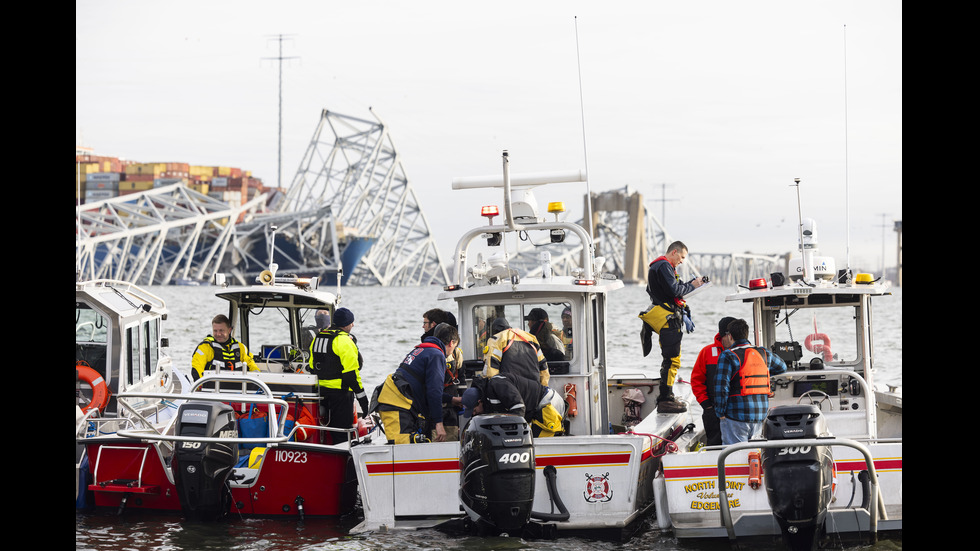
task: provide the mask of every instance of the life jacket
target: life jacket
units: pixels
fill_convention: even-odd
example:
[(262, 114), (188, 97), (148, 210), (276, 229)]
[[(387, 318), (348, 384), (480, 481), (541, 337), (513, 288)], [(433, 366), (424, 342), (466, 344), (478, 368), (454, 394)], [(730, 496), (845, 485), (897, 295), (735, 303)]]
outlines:
[(209, 344), (213, 350), (213, 357), (211, 362), (207, 369), (222, 370), (244, 370), (248, 368), (242, 358), (241, 343), (232, 338), (227, 345), (227, 347), (217, 342), (212, 336), (207, 336), (201, 344)]
[(729, 396), (769, 395), (770, 391), (769, 373), (766, 352), (764, 348), (743, 345), (731, 349), (740, 362), (738, 372), (732, 380)]
[[(348, 370), (340, 357), (334, 350), (334, 340), (340, 335), (348, 335), (356, 348), (356, 341), (354, 337), (339, 329), (326, 329), (320, 331), (311, 346), (311, 370), (318, 376), (318, 384), (322, 387), (330, 389), (338, 389), (342, 387), (341, 380), (344, 372)], [(361, 361), (360, 353), (358, 351), (357, 365), (351, 369), (359, 369)]]

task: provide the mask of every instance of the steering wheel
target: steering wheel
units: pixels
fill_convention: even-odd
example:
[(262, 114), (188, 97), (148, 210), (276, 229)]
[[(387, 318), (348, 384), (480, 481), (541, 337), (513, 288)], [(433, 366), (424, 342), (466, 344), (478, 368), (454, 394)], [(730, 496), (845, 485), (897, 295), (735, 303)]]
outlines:
[(307, 359), (306, 353), (299, 347), (289, 343), (276, 346), (270, 350), (268, 355), (272, 356), (275, 351), (282, 349), (282, 357), (273, 359), (265, 358), (265, 363), (274, 362), (282, 365), (284, 371), (293, 372), (293, 364), (294, 358), (298, 358), (301, 362), (305, 364)]
[[(810, 399), (810, 405), (816, 403), (822, 411), (822, 404), (830, 399), (830, 397), (826, 392), (815, 389), (807, 391), (801, 395), (797, 403), (799, 404), (802, 403), (802, 399), (805, 397)], [(821, 395), (824, 397), (817, 402), (815, 402), (812, 395)], [(831, 400), (829, 403), (829, 410), (833, 412), (833, 403)]]

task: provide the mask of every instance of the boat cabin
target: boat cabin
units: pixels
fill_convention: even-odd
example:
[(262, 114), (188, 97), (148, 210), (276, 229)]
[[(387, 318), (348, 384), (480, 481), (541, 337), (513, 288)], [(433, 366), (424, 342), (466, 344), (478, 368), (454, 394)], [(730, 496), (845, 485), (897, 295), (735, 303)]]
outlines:
[(89, 368), (101, 376), (108, 388), (103, 414), (109, 415), (117, 413), (118, 406), (114, 397), (122, 392), (139, 392), (158, 391), (171, 384), (171, 358), (162, 350), (170, 345), (162, 333), (162, 325), (168, 314), (167, 307), (162, 299), (131, 283), (112, 280), (95, 280), (76, 283), (76, 372), (81, 371), (83, 375), (79, 382), (80, 401), (89, 404), (93, 396), (92, 381), (84, 380)]

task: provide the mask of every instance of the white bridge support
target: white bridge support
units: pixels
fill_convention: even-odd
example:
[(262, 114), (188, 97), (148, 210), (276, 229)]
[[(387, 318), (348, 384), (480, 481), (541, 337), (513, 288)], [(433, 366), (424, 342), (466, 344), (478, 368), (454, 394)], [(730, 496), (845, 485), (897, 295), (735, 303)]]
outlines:
[(284, 213), (330, 206), (344, 234), (339, 239), (342, 252), (348, 239), (360, 238), (374, 240), (374, 244), (352, 270), (345, 266), (351, 285), (413, 286), (448, 283), (449, 277), (421, 207), (406, 175), (387, 128), (380, 120), (370, 121), (323, 110), (310, 144), (284, 201), (278, 208)]
[[(628, 284), (646, 284), (648, 263), (666, 252), (667, 248), (674, 240), (664, 226), (644, 205), (642, 194), (625, 188), (592, 194), (593, 232), (597, 256), (606, 258), (604, 271), (614, 274)], [(707, 276), (716, 284), (728, 286), (746, 285), (750, 279), (768, 277), (772, 272), (785, 271), (785, 260), (783, 256), (746, 253), (708, 253), (689, 250), (688, 260), (679, 269), (681, 277), (685, 279), (697, 276)], [(552, 250), (551, 266), (557, 274), (568, 275), (569, 266), (575, 266), (582, 245), (571, 243), (557, 252)], [(527, 268), (539, 264), (536, 247), (523, 247), (510, 262), (512, 267), (522, 263)], [(540, 268), (535, 272), (533, 268), (528, 270), (529, 275), (540, 275)]]
[(263, 195), (238, 208), (189, 189), (181, 184), (173, 184), (165, 187), (80, 205), (77, 209), (76, 244), (76, 279), (112, 278), (140, 284), (169, 284), (181, 279), (199, 280), (207, 278), (221, 266), (227, 250), (236, 244), (235, 220), (265, 202)]

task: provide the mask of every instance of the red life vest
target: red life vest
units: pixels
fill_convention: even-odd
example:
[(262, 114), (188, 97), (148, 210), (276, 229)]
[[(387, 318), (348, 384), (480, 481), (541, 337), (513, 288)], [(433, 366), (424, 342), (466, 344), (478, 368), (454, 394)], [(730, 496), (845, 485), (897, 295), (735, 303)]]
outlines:
[(729, 396), (768, 395), (770, 391), (768, 364), (765, 349), (744, 345), (731, 349), (739, 361), (739, 369), (730, 386)]

